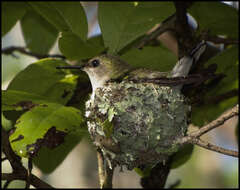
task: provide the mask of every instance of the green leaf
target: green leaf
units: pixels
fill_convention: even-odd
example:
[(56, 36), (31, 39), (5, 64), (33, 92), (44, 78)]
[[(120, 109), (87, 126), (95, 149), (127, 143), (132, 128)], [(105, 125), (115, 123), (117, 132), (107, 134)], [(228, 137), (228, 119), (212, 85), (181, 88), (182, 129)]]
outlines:
[(146, 68), (154, 70), (157, 70), (162, 72), (169, 71), (173, 68), (177, 61), (177, 57), (173, 55), (170, 51), (160, 46), (156, 47), (150, 47), (147, 46), (140, 50), (138, 49), (132, 49), (120, 57), (124, 60), (135, 67)]
[(195, 18), (199, 26), (200, 31), (201, 30), (210, 30), (210, 34), (215, 35), (226, 35), (231, 38), (238, 38), (238, 10), (230, 6), (220, 2), (194, 2), (193, 6), (191, 6), (188, 12)]
[(69, 28), (68, 25), (61, 14), (52, 6), (50, 2), (28, 2), (36, 11), (50, 23), (56, 27), (59, 31), (68, 31)]
[(52, 2), (29, 2), (36, 11), (52, 24), (60, 31), (65, 32), (72, 32), (83, 40), (85, 41), (87, 38), (88, 28), (86, 16), (84, 11), (80, 3), (81, 2), (56, 2), (58, 3)]
[(155, 24), (160, 23), (169, 16), (174, 13), (175, 10), (172, 2), (119, 2), (99, 2), (99, 23), (102, 33), (104, 41), (105, 46), (109, 48), (109, 54), (115, 54), (127, 45), (145, 33), (152, 28)]
[(3, 112), (1, 115), (2, 124), (2, 128), (7, 131), (9, 131), (12, 127), (12, 122), (11, 121), (4, 117)]
[(45, 146), (52, 149), (58, 146), (64, 142), (64, 138), (67, 134), (71, 132), (75, 132), (78, 130), (85, 131), (83, 124), (84, 122), (82, 113), (78, 109), (71, 107), (66, 107), (60, 104), (48, 103), (49, 104), (39, 105), (34, 107), (29, 111), (23, 114), (17, 121), (15, 125), (16, 129), (10, 136), (9, 138), (11, 146), (15, 153), (21, 157), (37, 156), (36, 155), (39, 149), (43, 146)]
[(34, 11), (27, 11), (27, 12), (21, 20), (21, 27), (26, 45), (30, 50), (30, 51), (41, 54), (47, 54), (55, 42), (57, 38), (58, 34), (58, 32), (54, 26), (50, 24), (41, 16)]
[(41, 104), (45, 102), (48, 102), (48, 98), (35, 94), (31, 94), (27, 92), (12, 90), (3, 90), (2, 93), (2, 111), (13, 110), (19, 111), (29, 109), (33, 106), (36, 106), (37, 104)]
[(42, 172), (46, 173), (50, 173), (54, 171), (63, 161), (74, 147), (80, 142), (82, 138), (88, 134), (88, 132), (87, 127), (83, 127), (73, 131), (66, 135), (65, 140), (64, 138), (64, 143), (53, 149), (49, 149), (46, 147), (42, 147), (39, 151), (37, 156), (33, 158), (33, 161), (34, 165), (38, 167)]
[[(211, 89), (209, 89), (208, 94), (207, 92), (206, 99), (212, 98), (210, 99), (212, 99), (232, 90), (238, 90), (238, 46), (234, 46), (232, 47), (227, 49), (222, 52), (208, 61), (206, 65), (207, 66), (211, 64), (217, 64), (217, 69), (216, 73), (220, 74), (221, 73), (225, 74), (226, 76), (216, 85)], [(212, 101), (208, 102), (205, 104), (201, 106), (195, 107), (193, 107), (192, 116), (192, 121), (195, 125), (200, 126), (211, 121), (215, 119), (221, 114), (229, 108), (233, 107), (234, 105), (238, 103), (238, 98), (239, 97), (235, 96), (234, 97), (226, 99), (218, 103), (212, 103)]]
[(22, 18), (26, 11), (26, 6), (25, 2), (3, 2), (1, 3), (2, 5), (2, 24), (1, 23), (2, 29), (2, 34), (0, 35), (4, 36), (7, 32), (9, 32), (11, 28), (15, 25), (18, 20)]
[(97, 37), (91, 38), (85, 42), (81, 40), (78, 36), (70, 32), (63, 32), (58, 42), (59, 44), (59, 48), (63, 55), (67, 57), (70, 60), (76, 60), (87, 59), (97, 55), (103, 51), (104, 49), (101, 39), (100, 38), (102, 37)]
[(216, 56), (212, 58), (207, 62), (206, 66), (208, 66), (212, 64), (217, 64), (217, 69), (216, 73), (218, 74), (222, 73), (226, 75), (216, 87), (214, 87), (210, 93), (209, 91), (209, 95), (214, 95), (221, 94), (233, 89), (237, 89), (238, 87), (238, 66), (239, 68), (238, 61), (238, 46), (232, 46)]
[(58, 12), (62, 15), (68, 25), (70, 31), (75, 34), (79, 37), (84, 41), (86, 41), (88, 32), (88, 27), (87, 18), (85, 14), (84, 10), (80, 3), (81, 2), (51, 2), (51, 5), (55, 7)]
[(173, 155), (172, 160), (171, 169), (174, 169), (179, 167), (185, 163), (190, 159), (193, 152), (194, 147), (195, 146), (191, 144), (187, 144), (185, 145), (179, 149), (179, 151)]
[(50, 58), (46, 58), (48, 59), (43, 59), (30, 65), (18, 74), (11, 82), (8, 87), (8, 90), (15, 90), (20, 91), (27, 92), (31, 94), (35, 94), (46, 97), (49, 101), (56, 102), (62, 104), (66, 104), (72, 96), (77, 83), (77, 76), (73, 75), (68, 71), (56, 69), (56, 66), (62, 66), (67, 64), (63, 61), (59, 60)]

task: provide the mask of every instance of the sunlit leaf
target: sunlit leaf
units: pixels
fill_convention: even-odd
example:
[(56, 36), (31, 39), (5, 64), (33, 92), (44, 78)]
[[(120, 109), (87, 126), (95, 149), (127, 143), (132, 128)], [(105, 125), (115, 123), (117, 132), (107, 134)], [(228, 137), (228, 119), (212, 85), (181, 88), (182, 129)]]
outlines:
[(64, 143), (53, 149), (49, 149), (46, 147), (42, 147), (39, 151), (37, 156), (33, 158), (33, 161), (34, 165), (38, 167), (42, 172), (46, 173), (50, 173), (54, 171), (63, 161), (67, 156), (72, 149), (82, 140), (83, 136), (85, 136), (88, 134), (87, 127), (83, 127), (68, 133), (64, 139)]
[(37, 105), (48, 101), (48, 98), (36, 94), (32, 94), (27, 92), (12, 90), (3, 90), (2, 93), (2, 111), (13, 110), (19, 111), (22, 110), (27, 110), (32, 108), (32, 107)]
[(69, 133), (74, 131), (85, 130), (83, 126), (84, 121), (82, 113), (78, 109), (71, 107), (66, 107), (60, 104), (48, 103), (46, 104), (38, 105), (34, 107), (29, 111), (23, 114), (17, 121), (15, 125), (16, 128), (9, 138), (10, 142), (12, 148), (16, 154), (22, 157), (36, 156), (39, 149), (43, 146), (53, 149), (63, 143), (65, 136)]
[[(31, 64), (17, 75), (11, 82), (8, 87), (8, 90), (15, 90), (20, 91), (27, 92), (31, 94), (35, 94), (46, 97), (50, 101), (57, 102), (62, 104), (66, 104), (73, 94), (77, 81), (77, 76), (71, 74), (70, 71), (56, 69), (56, 66), (62, 66), (67, 64), (63, 61), (56, 59), (46, 58), (48, 59), (43, 59), (32, 64)], [(69, 74), (65, 73), (69, 72)]]

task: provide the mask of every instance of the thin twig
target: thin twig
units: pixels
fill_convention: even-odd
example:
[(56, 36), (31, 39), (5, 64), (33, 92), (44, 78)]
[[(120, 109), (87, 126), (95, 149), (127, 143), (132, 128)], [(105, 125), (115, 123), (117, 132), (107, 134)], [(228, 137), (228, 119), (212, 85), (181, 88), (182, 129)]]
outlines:
[[(3, 180), (11, 181), (16, 180), (22, 180), (26, 181), (29, 180), (30, 184), (37, 188), (54, 188), (48, 184), (40, 179), (36, 176), (32, 174), (29, 176), (27, 171), (25, 167), (22, 165), (21, 158), (14, 153), (10, 145), (7, 131), (6, 131), (3, 129), (1, 129), (2, 135), (2, 144), (3, 152), (7, 158), (10, 163), (11, 167), (12, 167), (13, 171), (12, 173), (2, 173), (1, 178)], [(30, 170), (31, 168), (31, 163), (30, 165)]]
[(12, 181), (13, 180), (7, 180), (4, 184), (3, 189), (7, 189), (7, 188), (10, 184)]
[(238, 157), (238, 152), (233, 150), (226, 149), (212, 144), (208, 142), (202, 140), (198, 138), (190, 138), (192, 139), (188, 142), (190, 142), (195, 145), (197, 145), (209, 150), (217, 152), (223, 154), (235, 157)]
[(226, 113), (222, 115), (215, 120), (204, 126), (196, 131), (191, 132), (191, 133), (186, 136), (182, 138), (177, 140), (177, 144), (178, 143), (182, 145), (188, 143), (197, 145), (210, 150), (214, 151), (231, 156), (238, 157), (238, 152), (220, 147), (204, 141), (200, 139), (201, 136), (206, 133), (213, 129), (222, 125), (228, 120), (232, 118), (233, 117), (238, 115), (238, 104), (235, 106)]
[(114, 170), (115, 166), (114, 167), (112, 163), (112, 168), (110, 168), (108, 164), (107, 162), (106, 166), (107, 164), (105, 172), (105, 177), (103, 185), (102, 189), (103, 188), (112, 188), (112, 183)]
[(103, 188), (104, 181), (105, 177), (104, 162), (104, 158), (100, 149), (97, 149), (97, 153), (98, 167), (98, 172), (99, 178), (100, 188)]
[(28, 160), (28, 164), (27, 177), (25, 189), (29, 189), (31, 183), (30, 178), (30, 177), (32, 173), (32, 167), (33, 169), (32, 160), (31, 156)]
[(5, 161), (6, 159), (7, 161), (7, 157), (3, 157), (5, 158), (1, 158), (1, 162)]
[(207, 34), (202, 36), (202, 40), (209, 41), (210, 41), (217, 44), (221, 44), (221, 43), (226, 45), (235, 44), (239, 44), (239, 40), (237, 39), (226, 38), (222, 38), (217, 36), (210, 36)]
[(37, 59), (48, 58), (52, 57), (53, 58), (57, 58), (66, 59), (66, 57), (62, 55), (57, 54), (47, 55), (49, 54), (44, 54), (34, 53), (26, 50), (26, 48), (25, 47), (9, 46), (11, 47), (7, 47), (3, 49), (2, 50), (2, 54), (10, 55), (14, 56), (13, 52), (16, 51), (17, 51), (26, 55), (27, 55), (37, 58)]
[(235, 106), (230, 110), (226, 113), (220, 116), (220, 117), (213, 121), (203, 127), (202, 127), (198, 130), (191, 133), (189, 136), (194, 137), (199, 137), (211, 130), (215, 128), (221, 126), (219, 125), (225, 124), (223, 123), (233, 117), (238, 115), (238, 106), (239, 108), (238, 104)]
[(1, 129), (2, 135), (2, 148), (4, 149), (2, 149), (5, 155), (10, 163), (11, 167), (12, 167), (13, 171), (24, 171), (26, 170), (23, 166), (21, 162), (21, 158), (15, 154), (11, 148), (8, 137), (8, 133), (3, 129)]
[(159, 27), (158, 27), (150, 33), (144, 37), (136, 47), (140, 49), (140, 48), (144, 48), (142, 47), (144, 46), (150, 41), (157, 38), (159, 36), (165, 32), (169, 30), (174, 30), (174, 25), (176, 17), (174, 13), (173, 15), (172, 15), (162, 22)]
[[(26, 181), (28, 177), (25, 172), (21, 172), (23, 173), (2, 173), (1, 175), (1, 179), (4, 180), (12, 180), (10, 181), (17, 180), (22, 180)], [(48, 184), (40, 179), (36, 176), (32, 174), (30, 176), (30, 184), (37, 188), (54, 188)]]
[(113, 166), (112, 167), (111, 169), (107, 162), (106, 163), (106, 167), (104, 167), (104, 157), (100, 148), (98, 148), (97, 151), (98, 168), (98, 170), (100, 186), (101, 189), (108, 188), (112, 188), (112, 182), (113, 174), (115, 166), (114, 164), (110, 164)]

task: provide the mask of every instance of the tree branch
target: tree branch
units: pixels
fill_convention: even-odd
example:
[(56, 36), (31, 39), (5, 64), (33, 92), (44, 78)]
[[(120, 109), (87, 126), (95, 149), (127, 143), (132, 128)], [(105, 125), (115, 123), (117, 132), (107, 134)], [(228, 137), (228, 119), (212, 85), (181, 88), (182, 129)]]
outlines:
[(202, 140), (198, 138), (190, 138), (192, 139), (188, 142), (191, 142), (191, 144), (197, 145), (209, 150), (210, 150), (223, 154), (235, 157), (238, 157), (238, 152), (236, 151), (231, 150), (220, 147), (212, 144), (208, 142)]
[(7, 180), (4, 184), (3, 189), (7, 189), (7, 188), (10, 184), (12, 181), (13, 180)]
[(106, 164), (106, 168), (104, 165), (104, 157), (100, 148), (98, 148), (97, 151), (98, 168), (98, 170), (100, 186), (101, 189), (108, 188), (112, 188), (112, 184), (113, 174), (115, 166), (116, 165), (112, 164), (112, 168), (111, 169), (107, 163)]
[(232, 118), (233, 117), (238, 115), (238, 106), (239, 108), (238, 104), (235, 106), (230, 110), (226, 113), (220, 116), (220, 117), (206, 125), (202, 127), (198, 130), (194, 132), (193, 132), (188, 136), (195, 137), (199, 137), (211, 130), (225, 123), (225, 121), (226, 121)]
[(176, 18), (176, 15), (174, 14), (172, 15), (162, 22), (159, 27), (158, 27), (143, 38), (136, 47), (140, 49), (144, 47), (147, 43), (155, 39), (159, 36), (165, 32), (169, 30), (174, 30), (174, 26)]
[[(28, 176), (27, 173), (24, 172), (20, 173), (16, 173), (12, 172), (14, 173), (2, 173), (1, 175), (1, 179), (4, 180), (10, 181), (17, 180), (22, 180), (26, 181), (28, 180)], [(29, 177), (30, 184), (37, 188), (54, 188), (48, 184), (40, 179), (36, 176), (32, 174)]]
[(233, 117), (238, 115), (238, 109), (239, 105), (238, 104), (235, 106), (230, 110), (226, 113), (217, 118), (217, 119), (202, 127), (196, 131), (192, 132), (186, 136), (182, 138), (177, 140), (177, 143), (182, 145), (188, 143), (197, 145), (210, 150), (214, 151), (231, 156), (238, 157), (238, 152), (236, 151), (226, 149), (212, 144), (204, 141), (200, 139), (201, 136), (213, 129), (220, 126)]
[(191, 28), (188, 23), (187, 14), (187, 8), (193, 3), (191, 2), (179, 1), (175, 1), (174, 3), (176, 10), (176, 11), (175, 30), (177, 38), (178, 44), (178, 57), (179, 59), (184, 56), (189, 54), (191, 50), (195, 47), (197, 43), (197, 39), (194, 38), (192, 34)]
[(5, 155), (9, 161), (11, 166), (14, 172), (15, 171), (24, 171), (26, 170), (23, 166), (21, 162), (21, 158), (15, 154), (11, 148), (8, 137), (8, 133), (3, 129), (1, 129), (2, 135), (2, 145), (3, 151)]
[(3, 157), (5, 158), (1, 158), (1, 162), (5, 161), (6, 159), (7, 161), (7, 157)]
[(112, 188), (112, 183), (114, 170), (115, 166), (112, 166), (112, 168), (109, 167), (107, 163), (107, 165), (106, 168), (104, 181), (102, 189), (103, 188)]
[(209, 34), (209, 31), (206, 31), (202, 33), (200, 37), (201, 39), (206, 41), (210, 41), (216, 44), (220, 44), (223, 43), (224, 45), (239, 44), (239, 39), (228, 38), (224, 38), (217, 36), (213, 36)]
[(51, 55), (45, 54), (34, 53), (26, 50), (27, 49), (23, 47), (11, 46), (9, 47), (5, 47), (7, 48), (2, 49), (2, 54), (10, 55), (14, 56), (14, 53), (12, 52), (16, 51), (20, 52), (20, 53), (34, 57), (38, 59), (53, 57), (51, 58), (57, 58), (66, 59), (66, 57), (62, 55), (56, 54)]
[[(36, 176), (27, 171), (27, 169), (22, 165), (21, 158), (14, 153), (11, 147), (9, 142), (8, 133), (3, 129), (1, 129), (2, 135), (2, 144), (3, 152), (8, 160), (9, 160), (11, 166), (13, 170), (13, 172), (9, 174), (5, 173), (2, 173), (1, 178), (3, 180), (7, 180), (6, 185), (7, 187), (11, 181), (16, 180), (22, 180), (26, 181), (26, 185), (28, 186), (30, 184), (37, 188), (54, 188), (48, 184), (40, 179)], [(29, 163), (30, 168), (29, 168), (31, 171), (31, 163)]]
[(99, 178), (100, 188), (102, 188), (104, 183), (105, 174), (104, 169), (104, 158), (100, 149), (98, 147), (97, 152), (98, 168), (98, 172)]

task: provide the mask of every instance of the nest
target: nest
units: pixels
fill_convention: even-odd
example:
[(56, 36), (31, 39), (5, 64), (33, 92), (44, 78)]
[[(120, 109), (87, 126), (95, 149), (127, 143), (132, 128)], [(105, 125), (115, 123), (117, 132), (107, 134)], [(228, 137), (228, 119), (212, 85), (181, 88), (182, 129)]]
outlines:
[(178, 151), (179, 147), (176, 143), (176, 139), (180, 138), (186, 135), (188, 123), (188, 114), (191, 108), (186, 103), (183, 95), (178, 90), (169, 87), (156, 85), (151, 83), (136, 83), (124, 81), (120, 83), (112, 82), (107, 84), (102, 88), (96, 89), (94, 99), (90, 100), (86, 103), (86, 111), (88, 118), (88, 130), (95, 144), (100, 147), (105, 156), (112, 162), (116, 163), (121, 166), (125, 165), (129, 169), (143, 165), (153, 166), (158, 163), (166, 161), (170, 155)]

